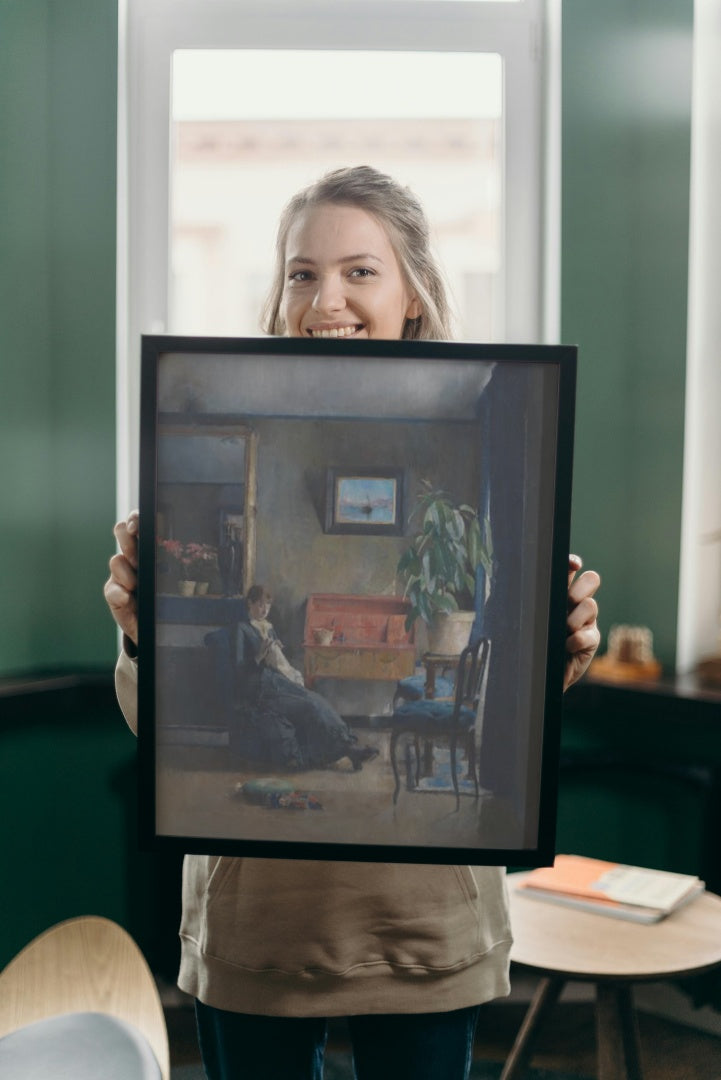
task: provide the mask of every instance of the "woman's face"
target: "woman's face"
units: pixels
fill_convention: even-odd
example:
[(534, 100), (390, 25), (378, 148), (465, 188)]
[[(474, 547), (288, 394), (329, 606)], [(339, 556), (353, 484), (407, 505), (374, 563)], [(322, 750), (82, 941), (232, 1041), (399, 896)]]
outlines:
[(394, 250), (385, 229), (375, 217), (359, 207), (327, 203), (310, 208), (297, 218), (288, 233), (286, 248), (285, 281), (281, 310), (288, 336), (306, 337), (399, 339), (406, 320), (422, 314), (420, 304), (405, 282)]
[(270, 611), (272, 602), (270, 598), (262, 597), (261, 598), (248, 604), (248, 608), (252, 619), (261, 620), (266, 619)]

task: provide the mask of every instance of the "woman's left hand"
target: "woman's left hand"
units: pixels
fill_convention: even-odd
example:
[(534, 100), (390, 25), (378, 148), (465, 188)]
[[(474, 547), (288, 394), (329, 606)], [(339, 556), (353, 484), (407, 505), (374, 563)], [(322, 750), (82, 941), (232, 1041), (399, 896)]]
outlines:
[(575, 577), (582, 567), (582, 560), (577, 555), (570, 555), (568, 577), (568, 604), (566, 648), (567, 654), (563, 687), (564, 691), (580, 679), (587, 669), (591, 662), (600, 642), (600, 633), (597, 626), (598, 605), (593, 597), (601, 583), (600, 576), (594, 571), (587, 571)]

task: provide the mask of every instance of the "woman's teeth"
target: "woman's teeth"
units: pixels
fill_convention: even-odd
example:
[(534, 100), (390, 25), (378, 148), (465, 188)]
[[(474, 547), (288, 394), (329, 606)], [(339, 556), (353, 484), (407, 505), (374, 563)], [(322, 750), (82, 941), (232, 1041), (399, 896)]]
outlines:
[(319, 338), (334, 338), (351, 336), (359, 330), (359, 325), (350, 326), (328, 329), (322, 329), (318, 330), (312, 329), (310, 331), (311, 336)]

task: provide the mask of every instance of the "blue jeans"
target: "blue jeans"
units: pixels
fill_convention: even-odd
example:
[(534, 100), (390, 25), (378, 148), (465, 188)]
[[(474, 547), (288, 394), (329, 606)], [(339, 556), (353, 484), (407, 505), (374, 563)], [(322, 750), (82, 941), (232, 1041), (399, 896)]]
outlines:
[[(321, 1080), (328, 1025), (326, 1018), (293, 1018), (258, 1016), (224, 1011), (195, 1002), (201, 1055), (208, 1080)], [(478, 1006), (444, 1013), (352, 1016), (348, 1018), (356, 1080), (467, 1080), (471, 1066), (474, 1035), (479, 1010)]]

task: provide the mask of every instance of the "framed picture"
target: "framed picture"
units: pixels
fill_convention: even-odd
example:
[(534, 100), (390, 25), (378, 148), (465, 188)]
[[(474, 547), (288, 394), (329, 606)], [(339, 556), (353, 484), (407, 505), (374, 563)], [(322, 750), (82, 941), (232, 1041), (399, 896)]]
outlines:
[(341, 467), (329, 467), (327, 471), (325, 532), (331, 534), (390, 535), (401, 535), (403, 531), (403, 480), (404, 472), (403, 468)]
[(139, 745), (142, 841), (147, 848), (216, 854), (403, 862), (541, 865), (553, 860), (565, 636), (576, 355), (574, 347), (373, 341), (144, 337), (142, 358), (141, 519), (164, 523), (170, 492), (177, 538), (218, 545), (218, 573), (202, 603), (171, 595), (151, 529), (140, 532)]

